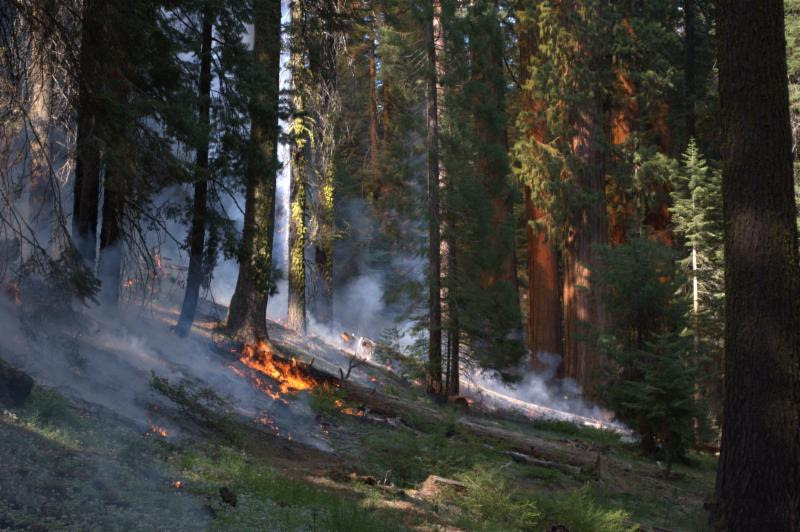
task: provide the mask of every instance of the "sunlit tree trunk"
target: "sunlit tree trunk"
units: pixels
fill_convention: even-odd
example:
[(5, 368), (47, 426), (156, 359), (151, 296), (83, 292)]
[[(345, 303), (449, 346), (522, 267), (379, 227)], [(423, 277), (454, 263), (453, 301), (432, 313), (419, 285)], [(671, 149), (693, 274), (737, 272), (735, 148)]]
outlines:
[(213, 22), (214, 18), (207, 4), (203, 9), (202, 34), (201, 39), (199, 93), (200, 97), (199, 122), (203, 130), (196, 154), (196, 164), (198, 172), (194, 186), (192, 220), (189, 236), (189, 264), (184, 299), (176, 329), (178, 335), (185, 336), (190, 329), (195, 316), (203, 274), (203, 263), (205, 243), (209, 157), (210, 100)]
[(306, 276), (305, 253), (307, 230), (307, 157), (309, 146), (308, 124), (305, 115), (306, 111), (304, 102), (306, 87), (305, 81), (303, 16), (302, 6), (300, 0), (294, 0), (290, 3), (292, 31), (290, 59), (293, 88), (293, 106), (292, 143), (290, 148), (291, 162), (289, 229), (288, 241), (289, 247), (288, 276), (288, 306), (287, 323), (288, 327), (301, 333), (306, 333)]
[(723, 427), (713, 523), (717, 530), (800, 530), (800, 314), (800, 272), (793, 179), (783, 0), (761, 0), (756, 3), (740, 0), (720, 0), (717, 10), (719, 81), (723, 143), (723, 201), (725, 233), (725, 391)]
[(239, 258), (239, 272), (227, 319), (227, 328), (234, 338), (247, 342), (268, 338), (266, 323), (266, 308), (271, 284), (273, 231), (274, 227), (276, 174), (278, 167), (277, 151), (278, 143), (278, 120), (281, 14), (280, 2), (256, 2), (254, 10), (254, 45), (255, 73), (259, 81), (253, 89), (250, 106), (251, 126), (245, 181), (246, 188), (244, 221)]

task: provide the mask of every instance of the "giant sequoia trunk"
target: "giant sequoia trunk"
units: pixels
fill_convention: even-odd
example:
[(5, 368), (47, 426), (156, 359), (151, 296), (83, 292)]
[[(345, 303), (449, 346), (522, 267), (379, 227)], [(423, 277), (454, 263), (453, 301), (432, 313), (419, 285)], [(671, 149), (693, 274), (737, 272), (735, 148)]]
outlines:
[(576, 117), (577, 136), (572, 140), (572, 152), (579, 162), (576, 177), (577, 183), (587, 198), (578, 207), (570, 222), (564, 248), (564, 273), (562, 298), (564, 317), (565, 350), (562, 369), (564, 376), (574, 379), (585, 388), (589, 385), (597, 369), (605, 363), (604, 356), (595, 349), (591, 336), (593, 331), (603, 326), (606, 320), (601, 298), (596, 288), (592, 287), (591, 278), (593, 271), (600, 266), (598, 247), (608, 242), (608, 230), (605, 215), (604, 183), (605, 165), (605, 153), (602, 148), (604, 132), (602, 119), (603, 111), (601, 101), (594, 104)]
[[(528, 289), (527, 299), (528, 307), (528, 346), (531, 353), (530, 365), (534, 369), (546, 369), (546, 363), (541, 354), (561, 354), (563, 350), (561, 334), (561, 306), (559, 290), (558, 261), (557, 254), (549, 235), (548, 213), (536, 206), (533, 200), (531, 188), (526, 185), (525, 190)], [(534, 100), (528, 91), (522, 93), (522, 111), (528, 116), (527, 133), (538, 142), (549, 142), (545, 122), (536, 119), (541, 111), (542, 103)], [(537, 48), (537, 37), (534, 29), (526, 26), (526, 31), (522, 32), (519, 39), (520, 67), (522, 79), (526, 82), (530, 77), (530, 66), (533, 54)]]
[(792, 166), (783, 0), (762, 0), (756, 4), (742, 0), (721, 0), (718, 12), (719, 85), (724, 146), (723, 157), (723, 191), (725, 234), (726, 298), (724, 416), (714, 524), (718, 530), (800, 530), (800, 274)]
[(200, 100), (199, 121), (203, 129), (196, 153), (196, 164), (198, 172), (194, 186), (192, 221), (189, 236), (189, 253), (190, 257), (184, 299), (176, 329), (178, 335), (185, 336), (191, 327), (196, 311), (203, 274), (203, 263), (205, 244), (209, 159), (210, 104), (213, 15), (207, 6), (203, 11), (199, 90)]
[(439, 168), (436, 51), (434, 27), (438, 9), (434, 5), (434, 0), (427, 6), (430, 12), (426, 16), (426, 52), (427, 56), (426, 99), (427, 135), (426, 140), (427, 158), (428, 225), (429, 231), (428, 256), (429, 324), (428, 328), (429, 338), (428, 361), (426, 376), (427, 392), (439, 395), (443, 394), (442, 367), (441, 299), (441, 277), (439, 194)]
[(245, 341), (268, 338), (266, 323), (266, 308), (271, 284), (273, 231), (274, 226), (276, 173), (278, 168), (277, 150), (278, 144), (278, 119), (281, 12), (280, 2), (257, 2), (254, 11), (254, 53), (258, 83), (254, 83), (250, 106), (251, 128), (246, 175), (245, 211), (241, 245), (239, 253), (239, 272), (235, 291), (231, 300), (226, 327), (235, 338)]

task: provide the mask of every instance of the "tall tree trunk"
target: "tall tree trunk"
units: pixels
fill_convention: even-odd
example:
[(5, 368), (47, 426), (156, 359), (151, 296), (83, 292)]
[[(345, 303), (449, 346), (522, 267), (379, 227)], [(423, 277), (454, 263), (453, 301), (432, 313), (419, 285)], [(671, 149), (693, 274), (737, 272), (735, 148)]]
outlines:
[(245, 179), (246, 185), (244, 222), (239, 259), (239, 272), (227, 319), (227, 328), (236, 340), (248, 342), (267, 339), (266, 316), (267, 302), (271, 285), (273, 232), (275, 213), (275, 193), (277, 168), (279, 81), (281, 38), (281, 2), (256, 2), (254, 9), (254, 56), (259, 83), (254, 84), (250, 107), (251, 130)]
[(473, 3), (470, 40), (473, 124), (477, 145), (476, 173), (483, 186), (491, 207), (490, 230), (480, 245), (488, 260), (480, 275), (479, 284), (486, 295), (489, 308), (485, 309), (495, 322), (492, 334), (493, 350), (504, 359), (503, 364), (511, 363), (523, 355), (522, 336), (522, 322), (519, 303), (515, 248), (515, 226), (513, 220), (513, 203), (515, 191), (509, 179), (508, 144), (506, 121), (504, 60), (504, 45), (497, 4), (488, 0), (478, 0)]
[[(445, 212), (447, 208), (442, 205), (440, 194), (440, 296), (442, 329), (447, 331), (447, 376), (445, 384), (446, 395), (458, 395), (460, 386), (460, 366), (459, 347), (460, 335), (457, 306), (454, 295), (449, 288), (456, 273), (455, 266), (456, 242), (452, 216)], [(445, 126), (445, 108), (446, 50), (445, 27), (442, 10), (442, 0), (433, 0), (433, 31), (436, 86), (437, 140), (440, 132)], [(439, 155), (438, 180), (440, 193), (446, 197), (449, 184), (445, 158)]]
[(76, 165), (73, 193), (72, 237), (85, 260), (89, 263), (95, 263), (101, 169), (100, 152), (97, 139), (97, 117), (96, 92), (100, 90), (99, 85), (106, 76), (100, 62), (106, 28), (104, 22), (104, 4), (98, 0), (87, 0), (83, 6), (81, 40), (79, 90), (77, 114)]
[(800, 530), (800, 314), (800, 273), (793, 180), (783, 0), (762, 0), (756, 4), (742, 0), (721, 0), (717, 11), (720, 103), (723, 138), (723, 194), (725, 233), (725, 395), (721, 453), (717, 479), (714, 525), (719, 530)]
[(318, 79), (317, 85), (323, 93), (318, 97), (319, 105), (315, 122), (315, 166), (319, 181), (317, 189), (316, 205), (317, 229), (315, 233), (314, 251), (315, 269), (318, 276), (318, 290), (314, 297), (312, 313), (318, 322), (327, 326), (333, 325), (333, 281), (335, 225), (334, 207), (336, 170), (335, 165), (335, 157), (337, 145), (336, 122), (340, 103), (338, 90), (336, 37), (338, 31), (330, 20), (334, 14), (338, 12), (335, 2), (329, 0), (325, 5), (329, 14), (322, 29), (321, 57), (318, 67), (311, 65)]
[(594, 347), (590, 336), (593, 329), (600, 328), (606, 323), (605, 314), (600, 296), (591, 284), (592, 271), (599, 267), (598, 247), (608, 242), (608, 230), (605, 218), (604, 180), (605, 168), (605, 154), (602, 148), (604, 133), (602, 119), (603, 107), (601, 102), (596, 101), (576, 117), (577, 135), (572, 141), (572, 152), (580, 163), (576, 177), (578, 185), (587, 197), (571, 220), (564, 248), (564, 272), (562, 302), (563, 306), (565, 343), (563, 366), (564, 376), (574, 379), (586, 390), (597, 369), (604, 365), (605, 359)]
[(306, 111), (304, 103), (306, 87), (304, 69), (304, 44), (303, 20), (304, 14), (299, 0), (293, 0), (290, 5), (291, 13), (291, 49), (290, 66), (292, 75), (294, 116), (292, 130), (292, 143), (290, 148), (291, 162), (289, 229), (288, 241), (289, 249), (288, 274), (288, 305), (287, 324), (289, 328), (304, 334), (306, 330), (306, 277), (305, 256), (307, 207), (306, 194), (308, 141), (308, 125), (305, 115)]
[(428, 361), (426, 377), (426, 386), (429, 393), (443, 395), (442, 371), (441, 294), (440, 221), (439, 212), (439, 166), (436, 56), (434, 27), (435, 11), (434, 0), (428, 3), (425, 23), (427, 64), (426, 75), (426, 108), (427, 130), (426, 142), (427, 156), (428, 223), (429, 235), (428, 258), (429, 310), (429, 338)]
[(200, 94), (199, 121), (203, 130), (196, 154), (196, 164), (198, 172), (194, 186), (193, 215), (189, 238), (189, 264), (184, 299), (176, 329), (178, 336), (186, 336), (190, 329), (195, 316), (203, 274), (203, 264), (205, 245), (209, 156), (210, 130), (210, 103), (212, 47), (212, 40), (214, 17), (208, 4), (203, 9), (202, 38), (200, 61), (199, 96)]
[[(533, 369), (546, 369), (546, 362), (540, 354), (561, 354), (563, 350), (561, 334), (561, 305), (559, 291), (558, 260), (555, 248), (549, 236), (548, 213), (538, 208), (533, 201), (531, 188), (526, 186), (524, 190), (527, 222), (526, 233), (527, 244), (528, 304), (528, 347), (532, 357), (528, 362)], [(522, 93), (522, 111), (530, 117), (527, 126), (528, 134), (538, 142), (549, 142), (545, 124), (541, 121), (534, 118), (541, 113), (543, 104), (534, 100), (528, 90)], [(523, 83), (530, 79), (530, 64), (537, 47), (537, 34), (534, 28), (526, 27), (519, 37), (519, 51), (520, 69)]]
[[(38, 241), (49, 237), (48, 230), (52, 229), (54, 221), (54, 196), (51, 166), (53, 162), (50, 138), (52, 133), (53, 122), (50, 117), (53, 103), (53, 76), (51, 63), (53, 59), (48, 29), (40, 27), (32, 27), (32, 42), (30, 75), (31, 101), (29, 116), (32, 137), (29, 143), (31, 150), (30, 158), (31, 162), (28, 203), (29, 211), (29, 221)], [(38, 16), (52, 12), (55, 8), (52, 0), (45, 1)]]

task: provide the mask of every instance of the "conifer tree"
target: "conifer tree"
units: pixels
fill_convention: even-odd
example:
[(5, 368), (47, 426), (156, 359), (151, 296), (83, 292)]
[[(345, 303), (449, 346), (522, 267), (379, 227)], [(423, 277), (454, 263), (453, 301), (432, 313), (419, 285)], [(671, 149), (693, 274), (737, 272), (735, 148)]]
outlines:
[(273, 285), (272, 274), (272, 250), (275, 209), (275, 190), (278, 165), (277, 153), (278, 139), (279, 77), (281, 41), (281, 14), (279, 2), (257, 2), (254, 7), (254, 28), (253, 71), (246, 87), (250, 101), (250, 136), (245, 164), (245, 205), (244, 224), (238, 258), (240, 267), (235, 290), (230, 304), (226, 325), (233, 337), (246, 342), (267, 339), (266, 316), (267, 300)]

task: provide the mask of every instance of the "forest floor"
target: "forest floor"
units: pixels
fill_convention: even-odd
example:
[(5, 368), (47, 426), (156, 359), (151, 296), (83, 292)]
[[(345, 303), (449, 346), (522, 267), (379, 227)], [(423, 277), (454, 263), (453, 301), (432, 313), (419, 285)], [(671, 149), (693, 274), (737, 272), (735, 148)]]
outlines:
[[(706, 530), (704, 503), (713, 491), (715, 457), (692, 453), (686, 463), (676, 464), (668, 479), (658, 461), (640, 456), (635, 444), (622, 442), (618, 433), (556, 421), (537, 421), (430, 401), (415, 385), (372, 365), (344, 385), (317, 385), (313, 389), (280, 397), (270, 415), (252, 415), (234, 405), (236, 397), (201, 380), (180, 379), (150, 371), (146, 407), (149, 418), (144, 425), (110, 407), (39, 384), (22, 407), (0, 411), (0, 530), (533, 530), (547, 530), (558, 524), (573, 532), (627, 530)], [(315, 353), (278, 333), (278, 346), (285, 354), (306, 360)], [(299, 420), (286, 431), (286, 418)], [(283, 409), (292, 414), (282, 419), (277, 413)], [(314, 430), (309, 429), (304, 417), (313, 420)]]

